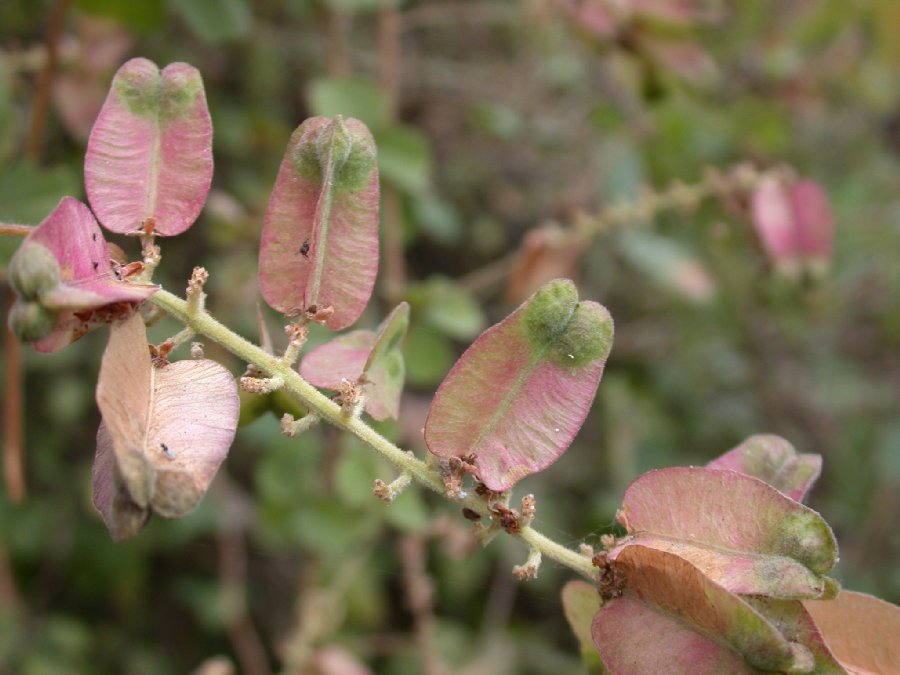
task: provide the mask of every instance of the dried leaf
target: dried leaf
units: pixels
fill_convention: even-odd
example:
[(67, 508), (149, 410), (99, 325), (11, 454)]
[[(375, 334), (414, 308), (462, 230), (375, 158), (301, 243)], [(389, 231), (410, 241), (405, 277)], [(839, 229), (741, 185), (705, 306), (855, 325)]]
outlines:
[[(129, 313), (135, 303), (142, 301), (157, 290), (158, 286), (128, 283), (114, 272), (108, 247), (90, 210), (82, 202), (66, 196), (40, 225), (28, 235), (10, 262), (9, 279), (19, 298), (20, 311), (30, 310), (48, 319), (41, 330), (20, 337), (34, 343), (37, 351), (52, 352), (74, 341), (94, 327)], [(21, 333), (13, 324), (14, 332)]]
[(213, 170), (212, 149), (212, 127), (201, 77), (196, 69), (186, 63), (172, 63), (160, 71), (152, 61), (136, 57), (124, 64), (115, 75), (107, 98), (91, 132), (85, 159), (85, 187), (91, 205), (103, 225), (113, 232), (134, 234), (152, 217), (156, 233), (163, 235), (176, 235), (188, 229), (198, 217), (210, 188)]
[(541, 286), (554, 278), (573, 277), (589, 245), (589, 241), (584, 237), (574, 232), (566, 230), (555, 224), (551, 224), (528, 232), (522, 240), (514, 267), (510, 274), (509, 283), (506, 292), (506, 299), (510, 302), (521, 302), (537, 290)]
[(897, 672), (900, 667), (900, 607), (866, 594), (843, 590), (834, 600), (820, 601), (804, 601), (804, 606), (812, 617), (830, 649), (842, 666), (852, 673), (862, 675), (871, 675)]
[(837, 545), (832, 531), (819, 514), (784, 495), (761, 480), (734, 472), (695, 467), (676, 467), (648, 472), (634, 481), (626, 491), (619, 517), (630, 533), (653, 535), (726, 551), (781, 556), (794, 559), (820, 575), (832, 570), (837, 558)]
[(361, 375), (365, 375), (368, 382), (366, 386), (367, 397), (365, 409), (376, 421), (398, 417), (400, 397), (405, 379), (405, 368), (401, 346), (407, 330), (409, 321), (409, 305), (404, 302), (395, 308), (379, 327), (377, 332), (363, 330), (350, 332), (312, 350), (303, 360), (300, 370), (303, 377), (316, 386), (336, 390), (340, 388), (342, 380), (356, 382)]
[(259, 285), (266, 302), (281, 313), (296, 314), (313, 306), (334, 308), (325, 325), (338, 331), (354, 323), (367, 304), (373, 288), (378, 259), (378, 176), (373, 138), (364, 124), (354, 119), (315, 117), (305, 121), (292, 135), (269, 202), (260, 245)]
[(109, 343), (103, 357), (97, 391), (97, 400), (103, 419), (99, 434), (94, 474), (94, 502), (115, 538), (117, 534), (115, 496), (124, 494), (136, 509), (155, 512), (165, 517), (180, 517), (191, 511), (203, 496), (228, 450), (235, 434), (239, 409), (237, 390), (232, 375), (216, 362), (204, 359), (180, 361), (161, 367), (153, 367), (147, 347), (146, 331), (140, 317), (136, 315), (111, 327)]
[(615, 563), (617, 571), (625, 580), (624, 596), (609, 600), (597, 613), (592, 626), (593, 639), (604, 663), (612, 672), (635, 673), (675, 672), (694, 673), (752, 673), (756, 669), (784, 671), (812, 660), (809, 650), (801, 644), (789, 642), (769, 621), (742, 599), (720, 587), (689, 563), (676, 555), (636, 545), (624, 550)]
[(424, 430), (429, 451), (441, 457), (474, 455), (479, 479), (492, 490), (504, 491), (528, 474), (543, 470), (564, 452), (580, 428), (590, 408), (613, 340), (613, 321), (606, 309), (593, 301), (579, 301), (574, 284), (567, 280), (555, 280), (545, 285), (506, 319), (484, 332), (456, 363), (437, 391)]
[(820, 474), (822, 465), (822, 456), (813, 454), (798, 454), (794, 448), (787, 440), (775, 435), (753, 435), (736, 447), (707, 464), (707, 468), (731, 470), (761, 479), (793, 499), (802, 502)]

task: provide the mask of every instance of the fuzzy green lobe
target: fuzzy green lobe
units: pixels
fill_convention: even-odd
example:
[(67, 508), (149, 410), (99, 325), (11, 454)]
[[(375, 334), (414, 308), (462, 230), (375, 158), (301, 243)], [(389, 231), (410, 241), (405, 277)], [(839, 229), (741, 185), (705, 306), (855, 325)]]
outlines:
[(525, 309), (523, 319), (526, 337), (535, 352), (559, 365), (572, 368), (581, 366), (607, 356), (611, 350), (613, 338), (613, 323), (607, 312), (598, 312), (595, 307), (587, 306), (578, 302), (577, 290), (570, 280), (552, 280), (537, 291)]
[(201, 90), (202, 82), (199, 74), (186, 72), (168, 73), (168, 77), (164, 77), (153, 63), (141, 61), (132, 68), (118, 74), (112, 83), (112, 87), (127, 110), (136, 116), (154, 119), (164, 123), (180, 117), (192, 106)]
[(39, 295), (56, 287), (60, 281), (60, 267), (53, 253), (46, 247), (41, 244), (26, 240), (19, 248), (11, 259), (8, 269), (8, 282), (18, 296), (26, 300), (36, 300)]
[(805, 510), (796, 512), (782, 518), (774, 525), (772, 533), (773, 541), (777, 541), (785, 554), (801, 562), (816, 574), (823, 575), (830, 571), (835, 565), (837, 544), (832, 530), (821, 516), (812, 510)]
[(8, 314), (8, 324), (10, 329), (20, 342), (27, 343), (36, 342), (48, 336), (56, 323), (58, 312), (47, 308), (37, 302), (18, 299), (13, 305)]
[(375, 147), (371, 140), (362, 134), (352, 134), (341, 117), (336, 117), (327, 125), (309, 124), (319, 119), (306, 120), (292, 135), (290, 143), (295, 149), (292, 158), (292, 164), (299, 175), (312, 182), (319, 184), (328, 174), (328, 164), (332, 163), (332, 186), (335, 192), (352, 192), (364, 188), (368, 182), (376, 162)]

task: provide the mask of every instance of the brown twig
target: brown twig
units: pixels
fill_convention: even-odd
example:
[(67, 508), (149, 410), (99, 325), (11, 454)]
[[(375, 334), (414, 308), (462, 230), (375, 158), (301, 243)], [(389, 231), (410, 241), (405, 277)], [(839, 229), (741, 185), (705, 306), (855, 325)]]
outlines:
[(21, 606), (21, 600), (18, 593), (7, 552), (4, 546), (0, 542), (0, 608), (12, 612), (16, 612)]
[(424, 4), (417, 5), (404, 13), (404, 19), (403, 26), (405, 30), (424, 28), (432, 26), (451, 26), (456, 27), (460, 23), (468, 23), (480, 26), (489, 23), (504, 23), (521, 18), (522, 8), (514, 4), (490, 0), (486, 2), (470, 2), (462, 3), (449, 1)]
[(399, 71), (400, 63), (400, 55), (401, 17), (396, 6), (396, 0), (382, 0), (377, 16), (377, 40), (379, 59), (379, 86), (389, 105), (389, 116), (392, 120), (396, 117), (400, 83)]
[[(780, 166), (760, 170), (746, 164), (739, 164), (724, 172), (710, 168), (701, 180), (692, 185), (676, 182), (658, 191), (647, 188), (636, 201), (614, 203), (593, 214), (580, 214), (562, 231), (569, 236), (589, 240), (603, 235), (611, 231), (644, 225), (659, 213), (672, 210), (691, 211), (707, 199), (715, 197), (726, 199), (750, 192), (765, 178), (784, 178), (793, 175), (790, 167)], [(486, 294), (507, 279), (515, 268), (521, 256), (519, 249), (514, 251), (475, 270), (462, 277), (459, 282), (463, 287), (476, 294)]]
[(57, 0), (51, 11), (45, 40), (47, 57), (38, 76), (35, 97), (32, 110), (30, 127), (25, 146), (25, 156), (37, 162), (41, 153), (51, 93), (51, 87), (58, 61), (58, 46), (64, 25), (65, 18), (70, 4), (70, 0)]
[[(384, 186), (382, 193), (382, 220), (384, 240), (384, 251), (383, 264), (384, 294), (388, 302), (393, 305), (400, 301), (405, 293), (407, 278), (402, 229), (402, 203), (400, 195), (393, 186)], [(382, 0), (377, 17), (377, 39), (379, 59), (379, 87), (388, 105), (389, 120), (393, 121), (396, 117), (399, 105), (401, 17), (397, 9), (395, 0)]]
[[(22, 371), (22, 347), (12, 332), (6, 327), (4, 336), (5, 358), (4, 430), (3, 437), (4, 441), (3, 464), (5, 481), (10, 500), (14, 503), (20, 503), (26, 498), (26, 487), (23, 464), (23, 427), (22, 422), (23, 400)], [(7, 298), (10, 308), (15, 300), (15, 295), (8, 291)]]
[(247, 551), (243, 533), (244, 519), (242, 512), (246, 510), (238, 501), (240, 496), (235, 487), (230, 485), (222, 490), (226, 504), (226, 511), (235, 511), (234, 517), (229, 516), (227, 525), (218, 537), (219, 563), (219, 581), (222, 593), (226, 630), (241, 671), (250, 675), (267, 675), (271, 672), (268, 659), (264, 645), (250, 618), (247, 607)]
[(396, 304), (404, 297), (407, 281), (407, 277), (405, 255), (402, 232), (402, 204), (400, 196), (395, 188), (385, 185), (382, 191), (382, 227), (384, 248), (383, 265), (383, 287), (384, 297), (391, 306)]
[(416, 645), (420, 656), (422, 672), (428, 675), (444, 675), (448, 672), (440, 657), (435, 640), (435, 621), (433, 611), (433, 583), (427, 571), (427, 551), (424, 536), (409, 534), (402, 537), (399, 544), (407, 606), (414, 618)]
[(27, 225), (0, 223), (0, 236), (4, 235), (9, 236), (26, 237), (31, 232), (33, 228)]
[[(339, 627), (344, 617), (344, 597), (359, 573), (370, 557), (373, 545), (371, 541), (363, 545), (352, 555), (347, 558), (334, 572), (329, 583), (322, 586), (309, 585), (302, 587), (298, 598), (296, 614), (297, 618), (295, 627), (284, 641), (282, 673), (289, 675), (304, 672), (304, 668), (315, 652), (317, 646)], [(366, 531), (374, 533), (376, 539), (380, 534), (380, 529), (373, 519), (369, 519), (369, 528), (360, 528)]]
[(327, 70), (329, 77), (346, 77), (352, 75), (352, 66), (347, 37), (351, 22), (350, 17), (346, 12), (334, 9), (328, 9), (326, 18), (327, 24), (326, 56)]
[[(11, 501), (18, 503), (25, 499), (26, 493), (22, 454), (24, 444), (22, 418), (23, 403), (22, 356), (21, 345), (7, 327), (4, 340), (6, 359), (4, 417), (4, 474)], [(24, 152), (25, 156), (37, 164), (40, 158), (51, 92), (51, 86), (58, 59), (58, 46), (70, 0), (57, 0), (52, 10), (45, 39), (47, 58), (39, 74), (30, 120), (30, 124)], [(2, 234), (27, 235), (28, 231), (17, 225), (5, 225)], [(9, 293), (10, 306), (15, 298)]]

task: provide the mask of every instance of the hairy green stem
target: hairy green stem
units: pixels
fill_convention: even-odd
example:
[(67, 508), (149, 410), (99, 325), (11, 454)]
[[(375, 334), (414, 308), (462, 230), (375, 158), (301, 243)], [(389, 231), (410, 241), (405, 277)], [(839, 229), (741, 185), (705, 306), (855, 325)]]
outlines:
[[(283, 379), (283, 390), (292, 395), (320, 417), (353, 434), (418, 482), (439, 494), (445, 495), (445, 487), (438, 472), (411, 454), (396, 446), (358, 418), (346, 415), (339, 405), (321, 393), (306, 381), (287, 363), (233, 332), (206, 312), (191, 312), (187, 302), (162, 288), (149, 298), (151, 302), (198, 333), (216, 342), (248, 364), (253, 364), (269, 377)], [(590, 579), (597, 579), (597, 572), (589, 558), (557, 543), (530, 527), (525, 527), (516, 535), (531, 548), (540, 551), (543, 556), (567, 567)], [(467, 507), (485, 516), (489, 516), (485, 502), (473, 494), (454, 501), (460, 506)]]

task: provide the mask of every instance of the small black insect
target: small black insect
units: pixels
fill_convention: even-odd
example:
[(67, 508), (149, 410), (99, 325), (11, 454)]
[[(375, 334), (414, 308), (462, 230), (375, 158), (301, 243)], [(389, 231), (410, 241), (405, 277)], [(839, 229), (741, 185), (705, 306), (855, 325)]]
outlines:
[(97, 235), (96, 233), (92, 233), (92, 240), (95, 241), (97, 240)]
[(95, 261), (93, 261), (92, 264), (93, 270), (96, 271), (99, 265), (99, 263)]
[(165, 443), (160, 443), (160, 447), (162, 451), (166, 456), (170, 460), (175, 458), (175, 453), (171, 450), (169, 448)]
[(309, 240), (304, 240), (304, 241), (299, 250), (299, 253), (308, 259), (308, 255), (310, 248)]

